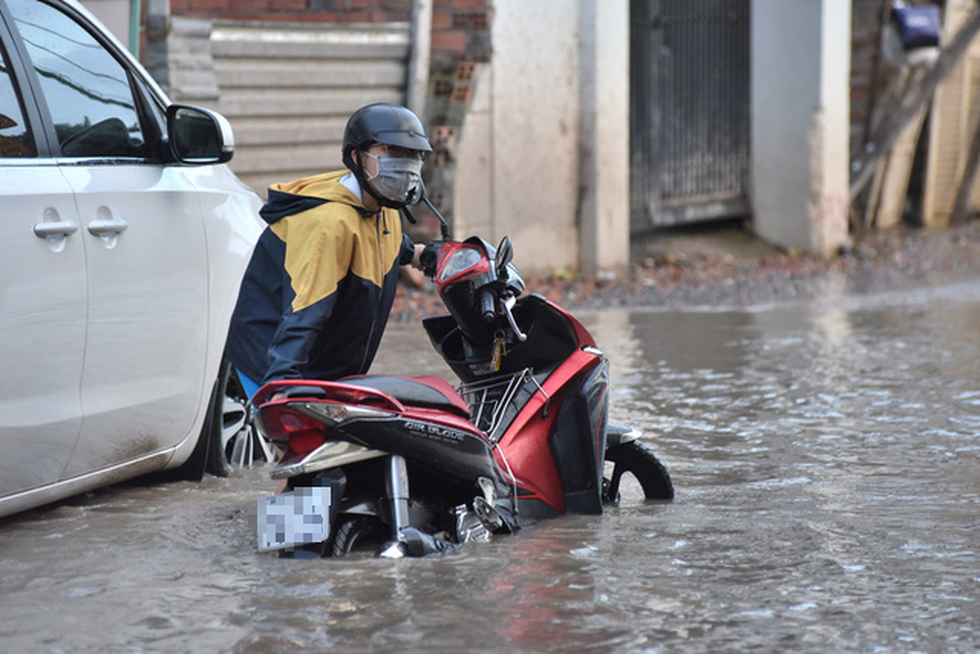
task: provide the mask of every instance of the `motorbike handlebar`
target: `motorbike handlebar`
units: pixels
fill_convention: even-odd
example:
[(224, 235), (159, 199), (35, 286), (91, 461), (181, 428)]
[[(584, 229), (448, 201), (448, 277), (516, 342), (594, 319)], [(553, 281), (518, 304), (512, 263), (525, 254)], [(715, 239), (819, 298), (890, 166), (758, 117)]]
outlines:
[(494, 292), (490, 289), (484, 289), (479, 296), (479, 303), (481, 315), (484, 320), (487, 321), (493, 320), (496, 314)]

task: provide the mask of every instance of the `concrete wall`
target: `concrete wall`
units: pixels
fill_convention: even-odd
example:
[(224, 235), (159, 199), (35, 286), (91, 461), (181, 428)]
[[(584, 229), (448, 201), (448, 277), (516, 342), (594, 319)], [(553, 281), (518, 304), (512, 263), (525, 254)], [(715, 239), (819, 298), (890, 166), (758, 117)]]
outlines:
[[(453, 211), (456, 237), (478, 233), (491, 240), (511, 235), (522, 270), (533, 274), (572, 269), (590, 273), (624, 267), (628, 259), (628, 1), (606, 2), (599, 13), (597, 0), (537, 0), (530, 4), (521, 0), (495, 0), (492, 22), (493, 61), (478, 67), (474, 96), (459, 136)], [(610, 47), (596, 48), (596, 43), (608, 43)]]
[(753, 0), (751, 33), (752, 37), (751, 103), (752, 109), (752, 200), (755, 232), (770, 242), (827, 256), (833, 255), (848, 237), (850, 0)]
[(629, 3), (594, 0), (581, 0), (580, 31), (580, 129), (579, 150), (580, 192), (579, 196), (580, 270), (586, 274), (593, 275), (605, 272), (622, 272), (628, 262), (629, 249), (630, 179), (630, 90)]

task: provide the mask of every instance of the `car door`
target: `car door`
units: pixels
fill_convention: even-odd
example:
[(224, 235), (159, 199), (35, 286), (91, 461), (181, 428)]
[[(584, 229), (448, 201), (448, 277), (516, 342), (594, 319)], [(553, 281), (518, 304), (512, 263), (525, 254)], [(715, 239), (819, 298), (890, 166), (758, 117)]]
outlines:
[(25, 0), (6, 0), (20, 8), (14, 12), (59, 141), (61, 170), (75, 195), (87, 257), (88, 311), (80, 396), (84, 415), (79, 441), (64, 476), (80, 474), (178, 445), (188, 435), (208, 394), (204, 388), (208, 314), (208, 266), (200, 204), (188, 168), (163, 164), (162, 107), (119, 52), (99, 38), (78, 16), (51, 5)]
[(75, 191), (81, 221), (88, 239), (89, 315), (81, 391), (84, 415), (81, 437), (69, 473), (120, 461), (179, 444), (187, 435), (209, 393), (204, 388), (208, 311), (207, 264), (201, 220), (191, 194), (180, 182), (179, 170), (156, 171), (140, 166), (116, 166), (112, 171), (102, 168), (87, 172), (71, 167), (66, 174)]
[(0, 14), (0, 217), (0, 443), (4, 448), (0, 463), (0, 496), (52, 483), (60, 477), (77, 440), (82, 420), (80, 386), (86, 331), (87, 302), (84, 243), (72, 190), (52, 158), (44, 152), (43, 139), (32, 126), (38, 124), (29, 88), (24, 89), (16, 82), (24, 80), (15, 52), (4, 15)]

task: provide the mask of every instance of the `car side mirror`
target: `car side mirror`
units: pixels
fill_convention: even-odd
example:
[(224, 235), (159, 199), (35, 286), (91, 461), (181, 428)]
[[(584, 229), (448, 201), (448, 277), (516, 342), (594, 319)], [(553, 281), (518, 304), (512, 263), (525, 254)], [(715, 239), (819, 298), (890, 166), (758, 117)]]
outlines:
[(231, 160), (234, 152), (234, 140), (230, 123), (218, 113), (202, 108), (172, 103), (167, 109), (167, 129), (171, 152), (178, 162), (192, 164), (211, 164), (224, 163)]

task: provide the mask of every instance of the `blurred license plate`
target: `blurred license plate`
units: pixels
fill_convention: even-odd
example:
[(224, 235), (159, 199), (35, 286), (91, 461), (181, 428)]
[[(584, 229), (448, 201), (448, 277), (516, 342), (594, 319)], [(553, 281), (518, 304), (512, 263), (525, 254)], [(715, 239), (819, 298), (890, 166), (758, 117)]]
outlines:
[(257, 505), (258, 549), (262, 551), (285, 549), (325, 541), (329, 533), (330, 487), (305, 487), (276, 495), (259, 497)]

